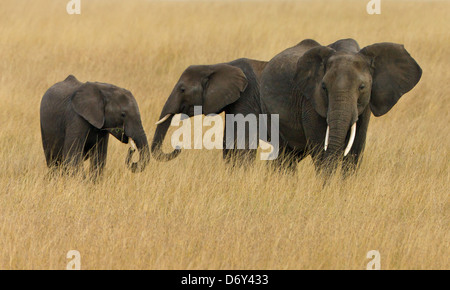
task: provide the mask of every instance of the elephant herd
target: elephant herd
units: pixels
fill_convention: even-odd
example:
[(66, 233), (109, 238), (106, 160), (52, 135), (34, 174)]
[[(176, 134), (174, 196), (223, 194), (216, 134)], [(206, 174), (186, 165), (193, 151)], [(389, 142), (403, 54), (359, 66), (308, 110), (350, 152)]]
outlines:
[[(211, 65), (191, 65), (183, 72), (162, 109), (151, 145), (149, 146), (137, 103), (130, 91), (109, 84), (93, 82), (81, 83), (72, 75), (48, 89), (41, 101), (40, 118), (43, 147), (48, 167), (78, 170), (85, 159), (90, 159), (91, 175), (97, 178), (103, 171), (106, 161), (109, 133), (122, 142), (135, 144), (140, 155), (138, 163), (131, 161), (135, 149), (129, 149), (126, 164), (134, 172), (142, 172), (150, 160), (150, 155), (161, 161), (168, 161), (180, 155), (179, 148), (165, 154), (161, 149), (174, 115), (182, 113), (190, 117), (195, 116), (194, 107), (201, 106), (203, 115), (225, 113), (226, 119), (229, 114), (278, 116), (279, 134), (279, 155), (275, 161), (276, 167), (294, 169), (299, 161), (310, 155), (318, 173), (331, 174), (340, 163), (347, 173), (355, 170), (363, 152), (371, 113), (378, 117), (386, 114), (397, 102), (401, 96), (411, 90), (421, 78), (422, 70), (402, 45), (391, 43), (377, 43), (361, 49), (354, 39), (343, 39), (324, 47), (312, 39), (307, 39), (294, 46), (283, 51), (267, 62), (242, 58), (230, 62)], [(228, 162), (247, 163), (255, 159), (257, 150), (248, 145), (253, 136), (246, 131), (244, 149), (223, 147), (223, 157)], [(269, 134), (264, 142), (275, 137)], [(236, 130), (225, 126), (224, 137), (227, 130)]]

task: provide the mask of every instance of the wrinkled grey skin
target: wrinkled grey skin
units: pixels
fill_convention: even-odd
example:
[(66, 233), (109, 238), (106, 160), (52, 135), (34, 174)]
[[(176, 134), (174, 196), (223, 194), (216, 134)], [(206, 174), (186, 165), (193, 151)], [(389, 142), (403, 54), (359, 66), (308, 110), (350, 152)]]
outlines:
[[(322, 46), (314, 40), (307, 39), (275, 56), (266, 66), (261, 78), (261, 100), (263, 112), (269, 114), (280, 114), (280, 153), (279, 162), (290, 168), (295, 168), (298, 161), (311, 154), (318, 172), (332, 173), (339, 161), (343, 161), (344, 172), (353, 172), (356, 168), (364, 149), (371, 112), (376, 116), (383, 116), (395, 105), (401, 96), (411, 90), (420, 80), (422, 70), (401, 44), (381, 43), (371, 45), (361, 49), (355, 40), (351, 39), (340, 40), (328, 46)], [(351, 126), (356, 122), (356, 138), (348, 155), (344, 158), (344, 149), (347, 145)], [(328, 150), (324, 151), (324, 146), (327, 124), (330, 126)]]
[(124, 143), (128, 143), (130, 138), (134, 140), (140, 154), (139, 162), (131, 164), (131, 156), (134, 151), (130, 150), (126, 159), (128, 167), (134, 172), (142, 171), (149, 161), (150, 157), (148, 142), (143, 128), (137, 103), (132, 94), (128, 91), (110, 84), (91, 82), (83, 83), (78, 81), (74, 76), (70, 75), (64, 81), (57, 83), (47, 90), (41, 101), (40, 114), (41, 132), (44, 151), (48, 168), (58, 168), (78, 170), (84, 160), (90, 158), (90, 168), (92, 176), (97, 177), (102, 173), (106, 162), (109, 133)]
[[(194, 106), (202, 106), (203, 115), (224, 113), (229, 114), (253, 114), (257, 116), (261, 113), (259, 93), (259, 78), (267, 62), (242, 58), (231, 62), (211, 65), (196, 65), (190, 66), (184, 71), (167, 100), (160, 114), (160, 120), (166, 115), (171, 114), (170, 118), (157, 126), (151, 146), (152, 155), (159, 161), (168, 161), (177, 157), (181, 151), (177, 149), (169, 153), (162, 152), (161, 147), (174, 114), (183, 113), (190, 117), (194, 115)], [(228, 162), (232, 161), (233, 165), (250, 162), (256, 158), (256, 150), (249, 149), (249, 140), (254, 137), (258, 143), (258, 136), (248, 136), (248, 125), (246, 131), (246, 140), (245, 149), (225, 149), (226, 127), (224, 134), (224, 142), (223, 157)], [(235, 131), (235, 143), (237, 135)]]

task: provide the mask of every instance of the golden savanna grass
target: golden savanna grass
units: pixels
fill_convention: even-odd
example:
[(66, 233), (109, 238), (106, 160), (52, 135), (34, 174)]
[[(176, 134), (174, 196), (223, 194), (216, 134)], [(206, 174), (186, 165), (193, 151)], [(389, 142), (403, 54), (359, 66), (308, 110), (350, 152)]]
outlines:
[[(67, 15), (65, 1), (46, 1), (3, 0), (0, 8), (0, 269), (66, 269), (68, 250), (78, 250), (81, 254), (81, 269), (366, 269), (368, 251), (377, 250), (381, 253), (381, 269), (449, 269), (449, 159), (450, 31), (448, 25), (449, 2), (443, 1), (382, 1), (382, 15), (367, 15), (365, 1), (118, 1), (82, 0), (82, 15)], [(212, 64), (244, 57), (265, 60), (306, 38), (312, 38), (325, 45), (348, 36), (356, 39), (361, 47), (378, 42), (401, 42), (423, 68), (423, 78), (386, 116), (371, 119), (364, 159), (358, 174), (345, 180), (336, 175), (324, 188), (309, 158), (300, 163), (295, 175), (274, 172), (259, 160), (252, 168), (228, 168), (222, 161), (221, 151), (185, 150), (177, 159), (167, 163), (152, 162), (143, 174), (131, 174), (124, 165), (127, 146), (111, 139), (105, 176), (96, 184), (79, 177), (45, 178), (47, 171), (40, 138), (39, 109), (41, 97), (50, 86), (72, 74), (82, 81), (99, 81), (112, 83), (130, 90), (138, 101), (147, 135), (151, 140), (161, 108), (183, 70), (191, 64)], [(166, 140), (165, 150), (170, 150), (170, 142)]]

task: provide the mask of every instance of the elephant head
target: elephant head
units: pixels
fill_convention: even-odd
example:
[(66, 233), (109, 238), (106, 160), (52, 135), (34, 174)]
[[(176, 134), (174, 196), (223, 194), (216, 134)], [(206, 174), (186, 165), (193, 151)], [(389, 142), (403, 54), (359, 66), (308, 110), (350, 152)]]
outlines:
[(298, 89), (311, 103), (317, 113), (326, 120), (328, 126), (325, 135), (324, 147), (325, 151), (325, 158), (341, 158), (349, 153), (356, 135), (356, 123), (360, 115), (369, 107), (375, 116), (381, 116), (387, 113), (397, 102), (401, 96), (412, 89), (421, 78), (422, 70), (416, 62), (409, 54), (402, 45), (391, 43), (377, 43), (356, 51), (333, 49), (332, 45), (328, 47), (322, 46), (315, 47), (309, 50), (297, 61), (297, 72), (294, 79)]
[(194, 115), (194, 106), (202, 106), (202, 113), (206, 115), (214, 113), (219, 113), (228, 105), (235, 102), (240, 98), (241, 94), (247, 87), (248, 81), (244, 73), (240, 68), (227, 64), (217, 64), (215, 65), (197, 65), (188, 67), (182, 74), (179, 80), (173, 89), (164, 106), (160, 115), (160, 119), (157, 123), (157, 128), (152, 143), (151, 150), (154, 157), (158, 160), (163, 160), (168, 161), (178, 156), (181, 150), (177, 149), (168, 154), (163, 153), (161, 147), (173, 117), (176, 114), (182, 113), (190, 117)]
[(130, 139), (135, 143), (140, 155), (138, 163), (131, 163), (131, 157), (135, 150), (130, 150), (126, 161), (128, 167), (134, 172), (138, 172), (143, 171), (150, 159), (149, 148), (147, 138), (142, 125), (139, 109), (136, 101), (133, 95), (127, 90), (109, 84), (86, 82), (76, 91), (71, 98), (71, 103), (75, 112), (97, 129), (107, 131), (121, 142), (128, 144)]

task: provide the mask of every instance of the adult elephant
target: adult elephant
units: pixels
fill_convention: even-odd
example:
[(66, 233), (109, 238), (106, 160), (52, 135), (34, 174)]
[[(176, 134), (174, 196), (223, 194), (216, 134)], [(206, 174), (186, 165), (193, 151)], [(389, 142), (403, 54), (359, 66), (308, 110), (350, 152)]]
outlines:
[(130, 149), (126, 160), (129, 168), (134, 172), (139, 172), (143, 170), (149, 161), (150, 157), (148, 142), (142, 124), (139, 109), (135, 98), (129, 91), (110, 84), (94, 82), (81, 83), (74, 76), (70, 75), (64, 81), (57, 83), (47, 90), (42, 99), (40, 109), (40, 121), (43, 146), (48, 168), (78, 169), (84, 160), (90, 158), (91, 172), (95, 177), (101, 174), (106, 162), (109, 133), (125, 144), (131, 139), (135, 141), (136, 146), (140, 153), (140, 157), (138, 163), (131, 163), (131, 158), (134, 151)]
[(261, 77), (261, 100), (263, 112), (269, 114), (279, 114), (280, 136), (280, 149), (288, 159), (282, 163), (295, 169), (296, 162), (311, 154), (318, 172), (324, 169), (330, 174), (336, 167), (341, 160), (345, 169), (355, 169), (364, 149), (371, 112), (376, 116), (383, 116), (395, 105), (401, 96), (412, 89), (421, 78), (422, 70), (402, 45), (391, 43), (377, 43), (361, 49), (354, 39), (343, 39), (325, 47), (313, 40), (307, 39), (275, 56), (267, 65)]
[[(177, 157), (181, 151), (176, 149), (170, 153), (164, 153), (161, 148), (174, 114), (182, 113), (190, 117), (194, 116), (194, 106), (201, 106), (203, 115), (225, 113), (227, 118), (227, 114), (242, 114), (244, 118), (253, 113), (257, 118), (261, 112), (259, 90), (259, 79), (267, 62), (242, 58), (230, 62), (211, 65), (197, 65), (189, 66), (183, 73), (174, 87), (161, 112), (152, 143), (151, 150), (153, 156), (159, 161), (168, 161)], [(237, 134), (236, 129), (225, 126), (224, 135), (223, 157), (228, 163), (231, 159), (233, 164), (250, 162), (255, 159), (257, 150), (250, 145), (257, 146), (259, 136), (250, 136), (248, 123), (246, 122), (245, 149), (229, 148), (226, 143), (227, 130), (235, 130), (233, 143), (237, 143)], [(257, 144), (251, 144), (253, 139)]]

